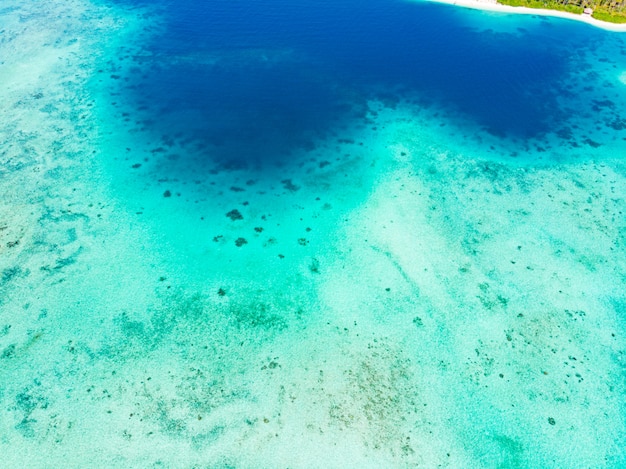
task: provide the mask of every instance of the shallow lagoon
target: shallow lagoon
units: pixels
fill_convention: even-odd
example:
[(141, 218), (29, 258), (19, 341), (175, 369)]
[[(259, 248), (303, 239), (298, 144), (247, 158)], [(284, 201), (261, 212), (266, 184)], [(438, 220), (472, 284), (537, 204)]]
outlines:
[(594, 467), (624, 466), (624, 323), (626, 98), (626, 45), (625, 36), (554, 18), (504, 16), (437, 5), (379, 0), (364, 6), (349, 2), (179, 2), (175, 5), (74, 0), (63, 2), (9, 2), (2, 10), (2, 126), (0, 197), (0, 383), (2, 451), (11, 467)]

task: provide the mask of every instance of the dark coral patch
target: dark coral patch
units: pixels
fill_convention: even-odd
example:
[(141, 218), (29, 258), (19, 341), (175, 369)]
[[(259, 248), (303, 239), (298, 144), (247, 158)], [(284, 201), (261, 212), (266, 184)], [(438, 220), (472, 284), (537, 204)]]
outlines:
[(228, 217), (232, 220), (234, 221), (238, 220), (242, 220), (243, 218), (242, 214), (236, 209), (234, 209), (229, 212), (225, 215)]

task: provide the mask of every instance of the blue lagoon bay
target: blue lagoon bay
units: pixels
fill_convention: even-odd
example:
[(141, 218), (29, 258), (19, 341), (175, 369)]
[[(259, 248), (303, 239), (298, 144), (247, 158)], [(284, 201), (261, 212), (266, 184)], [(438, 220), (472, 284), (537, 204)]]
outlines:
[(166, 1), (114, 0), (6, 0), (0, 8), (0, 191), (0, 450), (5, 467), (312, 468), (446, 467), (451, 468), (620, 468), (626, 466), (626, 216), (626, 35), (561, 18), (473, 10), (421, 1), (197, 0)]

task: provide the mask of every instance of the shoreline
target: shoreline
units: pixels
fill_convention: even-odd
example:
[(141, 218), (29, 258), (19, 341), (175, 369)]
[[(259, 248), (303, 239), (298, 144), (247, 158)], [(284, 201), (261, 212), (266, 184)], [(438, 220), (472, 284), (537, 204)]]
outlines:
[(486, 0), (425, 0), (430, 2), (454, 5), (467, 8), (506, 13), (546, 16), (556, 17), (578, 21), (609, 31), (618, 32), (626, 32), (626, 24), (618, 24), (601, 21), (584, 14), (577, 14), (555, 10), (543, 9), (537, 9), (525, 7), (516, 7), (500, 4), (494, 1)]

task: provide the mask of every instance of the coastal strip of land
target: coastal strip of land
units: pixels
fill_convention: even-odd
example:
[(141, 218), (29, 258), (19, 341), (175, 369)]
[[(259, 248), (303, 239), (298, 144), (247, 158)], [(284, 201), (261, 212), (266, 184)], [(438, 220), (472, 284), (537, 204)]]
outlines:
[(434, 2), (450, 4), (468, 8), (505, 13), (524, 14), (559, 17), (583, 22), (602, 29), (618, 32), (626, 32), (626, 24), (616, 24), (598, 20), (587, 14), (578, 14), (555, 10), (545, 9), (539, 9), (524, 7), (516, 7), (500, 4), (493, 0), (426, 0)]

